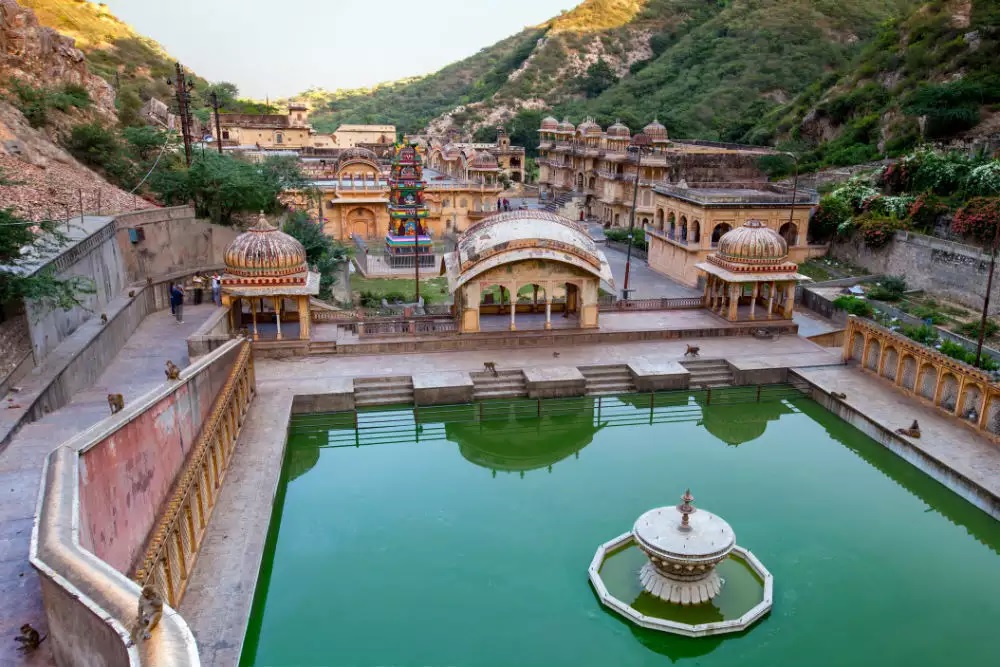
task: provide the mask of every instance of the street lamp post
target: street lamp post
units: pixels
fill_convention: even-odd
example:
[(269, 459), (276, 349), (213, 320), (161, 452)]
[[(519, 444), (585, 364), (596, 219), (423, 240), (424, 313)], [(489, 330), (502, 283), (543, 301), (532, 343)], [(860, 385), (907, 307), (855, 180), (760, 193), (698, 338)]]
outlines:
[(1000, 224), (997, 224), (992, 246), (991, 259), (989, 269), (983, 308), (978, 332), (976, 352), (975, 364), (978, 368), (981, 362), (982, 350), (985, 336), (986, 324), (987, 319), (998, 249), (1000, 246)]
[(628, 232), (627, 254), (623, 289), (622, 294), (623, 299), (627, 301), (629, 297), (629, 291), (630, 267), (633, 235), (641, 168), (641, 158), (644, 152), (649, 150), (650, 140), (648, 136), (640, 132), (634, 136), (626, 151), (636, 156), (636, 172), (634, 184), (633, 197)]
[(791, 152), (785, 152), (784, 154), (792, 158), (794, 162), (793, 188), (792, 199), (789, 216), (790, 229), (793, 222), (794, 208), (796, 203), (799, 168), (799, 161), (797, 155)]

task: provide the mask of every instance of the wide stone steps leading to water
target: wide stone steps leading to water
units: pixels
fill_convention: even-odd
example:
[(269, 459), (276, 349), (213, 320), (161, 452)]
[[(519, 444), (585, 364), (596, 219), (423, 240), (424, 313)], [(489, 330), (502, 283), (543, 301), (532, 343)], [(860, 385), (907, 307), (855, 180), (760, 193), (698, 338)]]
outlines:
[(586, 394), (596, 396), (621, 394), (635, 392), (635, 387), (628, 366), (623, 364), (619, 365), (588, 367), (580, 367), (579, 369), (586, 382)]
[(734, 380), (732, 372), (728, 364), (723, 360), (686, 360), (680, 362), (690, 373), (689, 387), (693, 389), (725, 387), (733, 386)]
[(474, 385), (473, 394), (474, 400), (517, 398), (529, 396), (524, 376), (521, 370), (501, 370), (494, 374), (488, 371), (482, 371), (469, 373)]
[(412, 378), (408, 376), (398, 376), (400, 377), (354, 378), (354, 397), (356, 407), (367, 407), (410, 404), (414, 403), (414, 395)]

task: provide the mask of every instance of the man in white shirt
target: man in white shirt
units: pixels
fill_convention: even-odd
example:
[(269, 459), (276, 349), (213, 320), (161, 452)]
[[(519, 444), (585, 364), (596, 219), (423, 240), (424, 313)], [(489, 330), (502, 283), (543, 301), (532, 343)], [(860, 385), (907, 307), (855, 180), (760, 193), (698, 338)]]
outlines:
[(213, 302), (218, 306), (222, 306), (221, 295), (221, 277), (217, 272), (213, 274), (211, 281), (211, 286)]

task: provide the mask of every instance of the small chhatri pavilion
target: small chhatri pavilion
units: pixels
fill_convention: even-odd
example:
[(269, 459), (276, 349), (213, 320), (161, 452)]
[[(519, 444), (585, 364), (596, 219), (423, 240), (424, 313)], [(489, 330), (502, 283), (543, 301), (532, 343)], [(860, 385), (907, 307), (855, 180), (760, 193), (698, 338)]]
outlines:
[(270, 225), (261, 212), (258, 222), (234, 240), (225, 250), (224, 258), (226, 269), (222, 281), (222, 294), (223, 306), (229, 308), (232, 330), (249, 327), (256, 341), (261, 337), (259, 324), (275, 324), (275, 339), (282, 340), (282, 322), (298, 320), (298, 339), (307, 340), (310, 336), (310, 297), (318, 294), (320, 279), (319, 272), (310, 271), (306, 261), (306, 250), (300, 241)]
[(708, 256), (707, 261), (696, 264), (696, 268), (706, 275), (704, 298), (705, 306), (730, 321), (770, 320), (774, 319), (789, 320), (793, 317), (795, 285), (809, 277), (798, 273), (796, 264), (788, 260), (788, 244), (781, 235), (757, 220), (748, 220), (744, 225), (721, 236), (717, 252)]

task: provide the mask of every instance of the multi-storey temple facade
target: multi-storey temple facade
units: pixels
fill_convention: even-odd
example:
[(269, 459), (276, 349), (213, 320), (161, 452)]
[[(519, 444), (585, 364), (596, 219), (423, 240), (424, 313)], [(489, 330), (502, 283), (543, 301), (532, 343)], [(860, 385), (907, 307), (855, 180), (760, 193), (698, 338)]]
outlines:
[(516, 183), (525, 181), (525, 147), (511, 145), (509, 137), (502, 126), (497, 128), (497, 141), (493, 143), (465, 143), (443, 142), (437, 138), (424, 139), (422, 143), (426, 146), (428, 154), (428, 164), (431, 168), (455, 178), (492, 183), (508, 180)]

